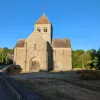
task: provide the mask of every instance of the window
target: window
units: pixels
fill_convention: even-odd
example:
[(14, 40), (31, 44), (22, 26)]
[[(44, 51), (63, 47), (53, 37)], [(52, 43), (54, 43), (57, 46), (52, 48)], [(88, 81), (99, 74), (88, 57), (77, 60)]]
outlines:
[(63, 51), (63, 56), (64, 54), (64, 49)]
[(41, 32), (41, 30), (38, 26), (37, 31), (40, 32)]
[(36, 50), (36, 44), (34, 44), (34, 50)]
[(44, 32), (47, 32), (47, 28), (44, 28)]

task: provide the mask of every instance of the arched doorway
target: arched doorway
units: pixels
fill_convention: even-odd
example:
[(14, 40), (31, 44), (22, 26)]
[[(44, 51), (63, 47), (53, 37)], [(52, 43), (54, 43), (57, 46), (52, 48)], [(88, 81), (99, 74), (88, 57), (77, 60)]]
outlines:
[(31, 71), (34, 72), (38, 72), (39, 70), (39, 63), (37, 61), (33, 61), (31, 64)]
[(30, 72), (39, 72), (40, 68), (40, 64), (39, 63), (36, 59), (37, 58), (32, 58), (30, 61)]

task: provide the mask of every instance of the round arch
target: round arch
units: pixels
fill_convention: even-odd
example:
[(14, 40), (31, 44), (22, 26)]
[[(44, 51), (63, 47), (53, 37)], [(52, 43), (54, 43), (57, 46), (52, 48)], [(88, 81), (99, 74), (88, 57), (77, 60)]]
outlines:
[(30, 72), (39, 72), (40, 68), (40, 64), (38, 59), (34, 56), (34, 57), (31, 58), (29, 64), (29, 68)]

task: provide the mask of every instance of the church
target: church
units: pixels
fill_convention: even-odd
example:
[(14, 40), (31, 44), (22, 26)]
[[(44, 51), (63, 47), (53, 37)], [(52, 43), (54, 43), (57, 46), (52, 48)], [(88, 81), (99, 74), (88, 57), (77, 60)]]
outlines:
[(38, 72), (42, 70), (43, 71), (48, 71), (52, 70), (61, 71), (68, 71), (72, 69), (72, 61), (71, 56), (72, 53), (70, 39), (64, 38), (53, 38), (53, 28), (52, 24), (48, 19), (46, 15), (47, 14), (43, 14), (36, 22), (34, 25), (34, 30), (30, 35), (28, 38), (24, 39), (19, 39), (15, 46), (14, 51), (14, 64), (16, 65), (20, 65), (20, 66), (23, 70), (23, 72)]

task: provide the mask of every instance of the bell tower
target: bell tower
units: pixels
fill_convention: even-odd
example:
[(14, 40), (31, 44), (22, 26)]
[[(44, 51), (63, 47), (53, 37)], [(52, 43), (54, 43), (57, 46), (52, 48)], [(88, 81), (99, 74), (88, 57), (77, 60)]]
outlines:
[(52, 38), (52, 25), (45, 14), (45, 12), (37, 21), (34, 26), (34, 30), (35, 32), (39, 32), (39, 33), (43, 38), (43, 39), (47, 41), (51, 44)]

